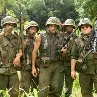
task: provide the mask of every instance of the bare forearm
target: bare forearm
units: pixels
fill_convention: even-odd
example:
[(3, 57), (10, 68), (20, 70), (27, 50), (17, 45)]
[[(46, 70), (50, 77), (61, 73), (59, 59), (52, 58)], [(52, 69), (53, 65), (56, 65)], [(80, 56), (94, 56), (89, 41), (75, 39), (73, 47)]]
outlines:
[(75, 71), (76, 61), (76, 59), (71, 59), (71, 71)]
[(34, 44), (34, 48), (32, 52), (32, 68), (35, 68), (35, 64), (37, 56), (38, 51), (40, 46), (41, 41), (40, 36), (36, 38), (36, 40)]
[(33, 51), (32, 54), (32, 67), (35, 67), (35, 64), (37, 56), (37, 52), (35, 51)]

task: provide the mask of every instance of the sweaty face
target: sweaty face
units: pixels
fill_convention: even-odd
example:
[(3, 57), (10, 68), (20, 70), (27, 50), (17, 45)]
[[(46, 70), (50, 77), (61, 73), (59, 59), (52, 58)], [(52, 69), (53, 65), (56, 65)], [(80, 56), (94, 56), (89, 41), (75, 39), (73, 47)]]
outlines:
[(90, 25), (84, 24), (86, 25), (82, 25), (81, 28), (81, 32), (85, 35), (91, 34), (90, 33), (92, 29)]
[(33, 27), (30, 27), (28, 31), (29, 35), (34, 35), (35, 33), (36, 31), (37, 33), (37, 27), (35, 26), (31, 26)]
[(52, 24), (48, 26), (47, 29), (48, 31), (52, 33), (56, 33), (56, 32), (58, 28), (59, 27), (55, 24)]
[(11, 33), (14, 28), (14, 24), (12, 23), (7, 23), (5, 26), (5, 30), (7, 33)]
[(73, 26), (71, 25), (67, 25), (66, 27), (66, 31), (69, 32), (73, 32)]

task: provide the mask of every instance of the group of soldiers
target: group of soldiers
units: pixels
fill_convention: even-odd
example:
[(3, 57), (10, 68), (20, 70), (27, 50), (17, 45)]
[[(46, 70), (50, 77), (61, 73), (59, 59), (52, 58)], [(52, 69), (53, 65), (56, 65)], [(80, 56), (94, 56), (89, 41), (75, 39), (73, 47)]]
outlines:
[[(3, 28), (1, 33), (0, 34), (0, 90), (4, 90), (9, 89), (9, 93), (10, 97), (18, 97), (18, 94), (22, 96), (24, 92), (28, 93), (33, 91), (33, 88), (36, 88), (38, 92), (38, 97), (61, 97), (64, 84), (64, 79), (65, 81), (65, 89), (66, 87), (65, 97), (69, 97), (72, 93), (72, 91), (73, 83), (76, 78), (76, 72), (78, 69), (79, 77), (79, 82), (80, 84), (82, 97), (93, 97), (93, 89), (96, 93), (97, 89), (97, 60), (97, 56), (96, 52), (92, 52), (92, 51), (87, 55), (85, 60), (80, 66), (80, 62), (79, 60), (81, 59), (92, 49), (94, 40), (92, 38), (90, 42), (89, 43), (91, 33), (93, 32), (93, 27), (91, 21), (87, 18), (81, 19), (78, 25), (77, 30), (81, 31), (79, 36), (75, 35), (76, 30), (75, 32), (76, 27), (75, 22), (73, 19), (67, 19), (61, 26), (59, 18), (54, 17), (50, 17), (47, 21), (45, 27), (46, 27), (46, 31), (39, 33), (39, 24), (34, 21), (30, 21), (26, 27), (25, 29), (26, 33), (26, 34), (23, 40), (23, 45), (21, 42), (21, 37), (19, 38), (18, 34), (15, 32), (13, 32), (14, 28), (18, 26), (16, 22), (12, 16), (7, 16), (2, 19), (2, 20), (1, 24)], [(18, 69), (20, 71), (19, 78), (17, 73)], [(3, 97), (3, 94), (1, 92), (0, 97)], [(19, 89), (20, 87), (20, 91), (19, 93)], [(63, 30), (60, 29), (62, 28)]]

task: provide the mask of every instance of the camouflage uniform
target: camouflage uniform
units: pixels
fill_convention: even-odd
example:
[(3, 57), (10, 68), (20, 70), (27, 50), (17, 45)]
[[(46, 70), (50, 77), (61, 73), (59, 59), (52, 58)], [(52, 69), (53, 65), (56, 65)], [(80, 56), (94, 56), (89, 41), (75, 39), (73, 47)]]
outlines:
[(26, 28), (26, 34), (27, 32), (26, 37), (26, 39), (25, 39), (27, 43), (26, 46), (25, 50), (24, 51), (25, 55), (25, 60), (23, 59), (22, 61), (21, 59), (22, 68), (20, 74), (21, 72), (20, 83), (20, 88), (22, 88), (25, 92), (29, 93), (30, 85), (33, 92), (33, 88), (36, 88), (37, 90), (38, 82), (38, 77), (36, 78), (33, 77), (31, 73), (31, 65), (32, 61), (31, 63), (32, 57), (32, 52), (34, 44), (35, 38), (35, 33), (36, 33), (35, 31), (30, 39), (29, 36), (29, 29), (32, 27), (36, 27), (38, 32), (39, 28), (38, 24), (34, 21), (30, 21), (32, 22), (29, 22)]
[[(95, 56), (95, 54), (91, 52), (86, 58), (85, 62), (84, 63), (80, 65), (81, 64), (76, 64), (76, 69), (80, 71), (78, 71), (79, 73), (79, 81), (81, 89), (82, 97), (93, 97), (93, 93), (92, 95), (93, 89), (93, 83), (96, 91), (97, 91), (97, 56)], [(74, 44), (72, 48), (71, 55), (71, 59), (75, 59), (77, 60), (83, 57), (85, 55), (83, 54), (88, 52), (88, 50), (86, 49), (83, 50), (84, 45), (88, 43), (87, 42), (89, 37), (89, 35), (85, 36), (87, 35), (81, 34), (81, 36), (80, 36), (76, 39), (75, 40)], [(90, 26), (92, 30), (92, 25), (90, 20), (87, 18), (85, 18), (81, 20), (79, 24), (79, 28), (81, 31), (81, 26), (86, 24), (90, 25)], [(91, 44), (93, 43), (89, 44), (89, 46), (93, 45)]]
[[(59, 45), (61, 44), (61, 40), (60, 35), (59, 36), (57, 31), (55, 34), (53, 34), (47, 30), (47, 32), (46, 33), (42, 33), (40, 34), (41, 36), (41, 43), (39, 51), (40, 53), (40, 66), (39, 81), (39, 86), (38, 91), (39, 89), (38, 96), (41, 97), (60, 97), (60, 95), (58, 89), (58, 85), (60, 70), (59, 54), (59, 50), (58, 50), (60, 46)], [(55, 17), (51, 17), (47, 20), (46, 24), (47, 28), (49, 25), (53, 25), (53, 24), (58, 26), (59, 28), (59, 20)]]
[[(69, 97), (71, 95), (72, 91), (73, 81), (74, 81), (71, 77), (71, 69), (70, 58), (70, 54), (73, 42), (74, 36), (74, 34), (75, 33), (67, 31), (66, 26), (73, 26), (71, 27), (75, 28), (75, 23), (73, 19), (68, 19), (64, 22), (63, 26), (66, 30), (66, 32), (63, 32), (63, 40), (64, 41), (68, 38), (68, 35), (69, 37), (71, 33), (72, 34), (73, 33), (73, 34), (70, 38), (69, 42), (67, 43), (67, 47), (65, 48), (64, 46), (64, 42), (63, 43), (63, 46), (64, 48), (68, 50), (65, 52), (68, 52), (64, 54), (63, 52), (63, 64), (64, 68), (63, 66), (64, 70), (63, 69), (64, 74), (62, 73), (61, 72), (61, 77), (63, 75), (65, 78), (65, 86), (66, 90), (65, 97)], [(65, 77), (64, 75), (65, 73)], [(62, 84), (61, 86), (63, 86)]]
[[(0, 35), (0, 90), (6, 90), (6, 88), (11, 90), (9, 91), (10, 97), (18, 97), (19, 83), (19, 81), (16, 69), (14, 66), (13, 61), (16, 56), (16, 54), (18, 50), (18, 42), (19, 44), (18, 40), (18, 36), (15, 34), (6, 35), (6, 32), (1, 32)], [(2, 23), (3, 28), (5, 28), (7, 23), (10, 24), (8, 23), (14, 24), (14, 27), (16, 27), (16, 23), (13, 18), (14, 17), (9, 16), (5, 16), (7, 17), (3, 18)]]

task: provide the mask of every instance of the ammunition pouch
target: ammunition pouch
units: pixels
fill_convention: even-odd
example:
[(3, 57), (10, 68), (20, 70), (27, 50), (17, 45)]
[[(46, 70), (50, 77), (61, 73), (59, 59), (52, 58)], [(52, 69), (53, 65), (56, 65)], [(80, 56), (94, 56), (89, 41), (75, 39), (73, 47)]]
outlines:
[(78, 73), (82, 71), (82, 63), (77, 62), (76, 65), (76, 67), (75, 68)]
[(13, 66), (13, 63), (9, 63), (3, 64), (5, 63), (0, 63), (0, 68), (9, 68)]
[(87, 71), (87, 64), (86, 64), (82, 62), (77, 62), (76, 66), (76, 70), (79, 74), (79, 72), (83, 72)]
[(24, 59), (21, 63), (21, 69), (24, 70), (31, 70), (32, 69), (31, 64), (27, 64), (27, 63), (26, 59), (24, 62)]
[(8, 64), (3, 64), (1, 61), (0, 66), (0, 74), (4, 74), (6, 71), (7, 70), (12, 66), (14, 65), (10, 63)]

